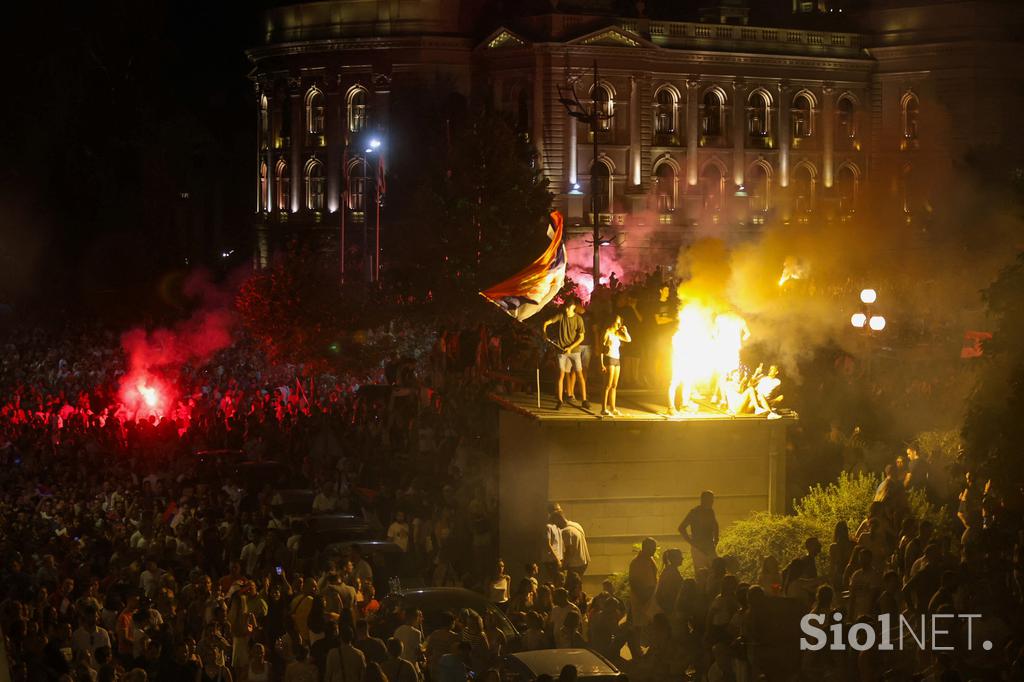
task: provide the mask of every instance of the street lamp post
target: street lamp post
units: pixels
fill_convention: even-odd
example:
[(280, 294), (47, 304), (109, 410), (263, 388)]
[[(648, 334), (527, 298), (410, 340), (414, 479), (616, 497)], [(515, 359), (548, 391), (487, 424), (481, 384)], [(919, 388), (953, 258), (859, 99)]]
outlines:
[[(862, 331), (865, 338), (881, 332), (886, 328), (887, 321), (883, 315), (873, 313), (871, 306), (877, 302), (877, 292), (873, 289), (867, 288), (860, 292), (861, 309), (852, 315), (850, 321), (852, 327)], [(868, 374), (871, 375), (871, 353), (865, 352)]]
[(592, 159), (590, 177), (590, 196), (592, 228), (593, 268), (593, 288), (598, 288), (600, 281), (600, 250), (602, 243), (608, 242), (600, 236), (598, 214), (598, 189), (596, 181), (598, 158), (598, 134), (601, 123), (610, 120), (614, 113), (601, 110), (598, 95), (599, 79), (596, 59), (592, 68), (593, 79), (590, 108), (583, 105), (576, 92), (574, 82), (569, 93), (559, 84), (560, 101), (570, 116), (590, 126), (592, 138)]
[(364, 184), (363, 191), (364, 196), (363, 207), (364, 222), (363, 237), (363, 253), (366, 260), (367, 277), (369, 282), (375, 282), (379, 280), (380, 239), (380, 209), (381, 199), (379, 192), (380, 181), (375, 174), (374, 193), (375, 215), (375, 251), (372, 259), (369, 255), (369, 227), (365, 203), (365, 199), (368, 194), (368, 188), (364, 185), (369, 181), (368, 174), (368, 158), (370, 154), (379, 153), (382, 142), (375, 137), (369, 140), (364, 151), (363, 160), (363, 180)]

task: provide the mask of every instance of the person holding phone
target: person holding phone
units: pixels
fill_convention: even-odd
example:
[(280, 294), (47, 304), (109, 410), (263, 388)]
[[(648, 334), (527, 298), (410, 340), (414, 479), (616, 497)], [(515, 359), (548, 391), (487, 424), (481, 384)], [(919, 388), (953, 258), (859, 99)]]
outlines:
[(621, 369), (621, 344), (633, 341), (620, 315), (615, 315), (613, 322), (605, 331), (603, 337), (603, 345), (604, 351), (601, 356), (601, 369), (606, 378), (604, 395), (601, 416), (621, 416), (621, 412), (616, 408), (617, 390)]

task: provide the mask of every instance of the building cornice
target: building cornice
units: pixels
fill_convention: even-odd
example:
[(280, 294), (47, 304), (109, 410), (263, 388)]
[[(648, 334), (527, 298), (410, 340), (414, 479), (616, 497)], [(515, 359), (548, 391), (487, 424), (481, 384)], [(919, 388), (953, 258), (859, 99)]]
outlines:
[(246, 55), (253, 62), (276, 57), (348, 51), (418, 49), (436, 49), (463, 52), (471, 52), (475, 44), (472, 40), (465, 38), (441, 36), (410, 36), (408, 37), (360, 37), (312, 40), (270, 44), (247, 50)]

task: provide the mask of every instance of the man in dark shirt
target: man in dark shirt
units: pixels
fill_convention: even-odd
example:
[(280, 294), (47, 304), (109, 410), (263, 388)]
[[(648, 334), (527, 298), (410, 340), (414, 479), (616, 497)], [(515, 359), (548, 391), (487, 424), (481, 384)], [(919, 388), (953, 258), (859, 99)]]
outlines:
[(563, 351), (558, 356), (559, 374), (557, 382), (557, 398), (555, 409), (559, 409), (563, 403), (564, 387), (567, 376), (573, 373), (580, 388), (583, 409), (589, 408), (585, 378), (582, 369), (582, 359), (579, 349), (585, 338), (585, 325), (581, 316), (577, 314), (577, 300), (571, 296), (566, 302), (561, 313), (547, 320), (542, 327), (546, 337), (550, 326), (555, 326), (554, 337), (547, 337)]
[(714, 492), (705, 490), (701, 494), (701, 501), (699, 505), (691, 509), (678, 528), (679, 532), (690, 546), (695, 570), (703, 568), (710, 568), (712, 560), (717, 557), (716, 548), (719, 538), (719, 528), (713, 508), (714, 500)]

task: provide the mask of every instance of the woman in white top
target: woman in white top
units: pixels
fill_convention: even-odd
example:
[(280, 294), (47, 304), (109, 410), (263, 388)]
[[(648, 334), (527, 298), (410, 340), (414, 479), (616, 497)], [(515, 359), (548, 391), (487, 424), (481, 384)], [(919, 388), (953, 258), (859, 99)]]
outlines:
[(505, 572), (505, 565), (503, 560), (499, 559), (496, 565), (496, 569), (488, 584), (488, 594), (491, 601), (496, 604), (503, 605), (509, 601), (510, 597), (510, 578)]
[(603, 337), (603, 346), (605, 350), (601, 357), (602, 372), (607, 374), (601, 416), (620, 416), (621, 414), (616, 405), (617, 389), (621, 368), (620, 356), (621, 344), (631, 342), (631, 337), (620, 316), (616, 315), (612, 324), (605, 331)]

